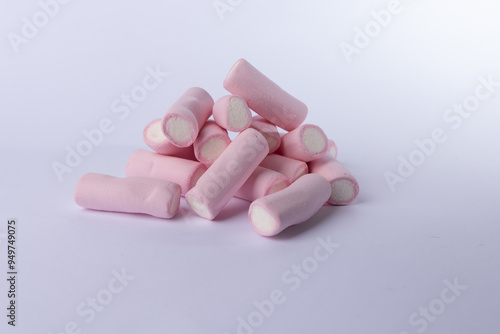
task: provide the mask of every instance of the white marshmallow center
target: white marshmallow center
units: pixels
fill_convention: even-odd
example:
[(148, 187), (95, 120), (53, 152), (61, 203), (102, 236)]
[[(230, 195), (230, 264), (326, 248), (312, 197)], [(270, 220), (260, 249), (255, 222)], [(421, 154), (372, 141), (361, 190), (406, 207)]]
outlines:
[(340, 179), (332, 182), (332, 187), (331, 200), (335, 203), (341, 204), (350, 200), (355, 195), (355, 191), (353, 183), (348, 179)]
[(327, 143), (324, 136), (317, 128), (313, 127), (307, 127), (302, 134), (302, 141), (307, 150), (308, 150), (312, 153), (318, 153), (324, 150)]
[(248, 125), (250, 116), (246, 107), (245, 102), (238, 98), (233, 97), (229, 101), (228, 106), (227, 121), (229, 125), (237, 131), (242, 130)]

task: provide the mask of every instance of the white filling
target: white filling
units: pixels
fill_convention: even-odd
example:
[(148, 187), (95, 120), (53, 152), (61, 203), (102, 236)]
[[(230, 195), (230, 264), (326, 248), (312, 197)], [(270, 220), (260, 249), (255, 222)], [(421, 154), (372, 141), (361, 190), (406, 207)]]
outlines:
[(270, 188), (267, 194), (265, 195), (269, 195), (277, 192), (286, 188), (288, 184), (287, 183), (286, 181), (281, 180), (279, 181), (274, 183)]
[(300, 178), (301, 177), (307, 174), (308, 172), (308, 170), (305, 166), (304, 168), (300, 168), (299, 170), (292, 181), (293, 182)]
[(146, 134), (147, 138), (154, 142), (160, 142), (165, 139), (165, 135), (163, 133), (161, 129), (161, 120), (158, 120), (151, 124), (148, 128)]
[(226, 141), (217, 137), (215, 137), (208, 140), (201, 146), (200, 150), (200, 154), (202, 159), (204, 163), (211, 163), (215, 161), (225, 149), (228, 145)]
[(188, 141), (191, 137), (191, 127), (189, 123), (184, 119), (180, 117), (174, 116), (168, 119), (165, 125), (165, 131), (170, 137), (174, 141), (179, 143), (183, 143)]
[(318, 153), (324, 150), (327, 143), (323, 134), (317, 129), (313, 127), (309, 127), (303, 130), (302, 137), (302, 141), (306, 148), (308, 150), (312, 153)]
[(334, 157), (338, 156), (337, 155), (337, 150), (335, 146), (333, 145), (331, 145), (329, 149), (329, 154)]
[(269, 212), (259, 205), (253, 206), (250, 214), (250, 218), (253, 224), (258, 233), (266, 236), (268, 235), (272, 235), (275, 230), (277, 229), (278, 225), (277, 221), (273, 217)]
[(272, 152), (276, 146), (277, 144), (277, 140), (273, 137), (270, 136), (265, 133), (261, 132), (266, 140), (268, 144), (269, 148), (269, 151)]
[(234, 98), (234, 97), (229, 100), (228, 106), (227, 121), (230, 127), (234, 128), (235, 131), (243, 130), (245, 126), (247, 126), (249, 122), (249, 116), (244, 102), (239, 98)]
[(207, 206), (195, 198), (193, 197), (186, 197), (186, 199), (190, 207), (201, 217), (210, 220), (211, 218), (210, 212)]
[(172, 200), (170, 208), (170, 213), (177, 213), (179, 207), (180, 201), (180, 191)]
[(332, 182), (332, 191), (330, 200), (337, 204), (341, 204), (347, 202), (351, 200), (355, 194), (354, 184), (348, 179), (340, 179)]

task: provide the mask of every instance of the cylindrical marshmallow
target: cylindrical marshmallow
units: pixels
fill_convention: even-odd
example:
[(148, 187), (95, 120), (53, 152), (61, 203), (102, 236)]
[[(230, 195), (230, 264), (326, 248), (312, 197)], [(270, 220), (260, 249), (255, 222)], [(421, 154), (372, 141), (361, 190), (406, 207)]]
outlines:
[(270, 154), (261, 162), (260, 166), (270, 169), (279, 173), (286, 176), (291, 184), (292, 183), (302, 176), (308, 173), (308, 167), (306, 163), (302, 161), (297, 160), (276, 154)]
[(88, 173), (81, 177), (76, 186), (74, 196), (75, 202), (80, 206), (95, 210), (134, 213), (143, 213), (162, 218), (170, 218), (176, 215), (179, 208), (181, 189), (179, 185), (168, 181), (156, 180), (149, 178), (134, 177), (120, 178), (107, 175), (92, 173)]
[(202, 128), (198, 136), (193, 145), (196, 158), (198, 161), (204, 164), (212, 164), (225, 149), (229, 145), (231, 141), (226, 130), (222, 128), (212, 120), (208, 120)]
[(328, 142), (328, 148), (327, 153), (334, 157), (334, 158), (338, 158), (337, 157), (338, 152), (336, 144), (333, 140), (329, 139)]
[(301, 161), (308, 162), (317, 159), (326, 154), (328, 147), (328, 139), (321, 128), (315, 125), (305, 124), (288, 133), (284, 134), (281, 138), (281, 144), (276, 153)]
[(160, 154), (171, 156), (174, 156), (186, 159), (192, 160), (196, 160), (193, 149), (193, 146), (183, 148), (173, 145), (166, 137), (163, 133), (161, 129), (161, 125), (162, 119), (156, 119), (148, 124), (143, 131), (143, 135), (144, 141), (151, 149)]
[(162, 120), (162, 131), (171, 143), (179, 147), (187, 147), (193, 144), (198, 135), (199, 131), (211, 114), (214, 102), (211, 96), (204, 90), (198, 87), (194, 87), (189, 89), (171, 106)]
[(185, 196), (190, 207), (200, 216), (206, 219), (213, 220), (234, 195), (243, 185), (268, 153), (268, 146), (264, 137), (256, 130), (249, 128), (240, 133), (212, 165), (208, 169), (201, 177), (196, 184)]
[(269, 147), (269, 152), (270, 154), (274, 152), (279, 148), (281, 141), (280, 135), (276, 126), (270, 123), (260, 116), (257, 115), (252, 118), (252, 122), (250, 127), (255, 129), (262, 133), (266, 139), (268, 143)]
[(170, 156), (166, 156), (143, 150), (135, 150), (131, 155), (126, 166), (126, 176), (146, 177), (174, 182), (180, 185), (182, 190), (183, 195), (194, 186), (203, 173), (206, 171), (207, 167), (199, 162)]
[(324, 204), (330, 196), (331, 188), (329, 182), (321, 176), (314, 174), (307, 174), (302, 177), (283, 190), (256, 200), (250, 205), (249, 212), (249, 217), (253, 226), (260, 235), (267, 236), (272, 236), (277, 234), (289, 226), (305, 222), (315, 214)]
[(251, 112), (246, 102), (242, 97), (234, 95), (227, 95), (217, 100), (213, 107), (213, 116), (216, 123), (224, 129), (235, 132), (240, 132), (249, 127), (252, 121), (252, 117)]
[(253, 201), (257, 199), (279, 191), (287, 187), (290, 183), (287, 177), (280, 173), (260, 166), (258, 166), (242, 187), (236, 192), (234, 196), (243, 199), (250, 201)]
[(305, 120), (308, 110), (306, 105), (285, 91), (259, 71), (244, 59), (239, 59), (230, 70), (225, 79), (223, 84), (224, 88), (233, 94), (238, 95), (244, 98), (250, 108), (270, 122), (288, 131), (295, 129)]
[(354, 201), (359, 192), (359, 186), (357, 181), (347, 169), (339, 162), (334, 158), (328, 155), (326, 155), (319, 159), (309, 162), (309, 169), (311, 173), (321, 175), (329, 181), (331, 185), (331, 194), (328, 203), (334, 205), (345, 205)]

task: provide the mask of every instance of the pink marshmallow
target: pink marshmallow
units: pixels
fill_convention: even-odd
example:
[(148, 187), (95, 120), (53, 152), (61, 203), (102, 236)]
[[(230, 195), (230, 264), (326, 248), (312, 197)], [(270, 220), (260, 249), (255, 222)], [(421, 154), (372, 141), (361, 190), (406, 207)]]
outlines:
[(192, 160), (196, 160), (195, 155), (193, 150), (193, 146), (182, 148), (176, 146), (171, 143), (166, 137), (163, 133), (161, 129), (161, 125), (162, 119), (156, 119), (148, 124), (143, 131), (143, 135), (144, 141), (151, 149), (160, 154), (182, 158)]
[(328, 142), (328, 148), (327, 153), (334, 157), (334, 158), (338, 158), (337, 157), (338, 152), (336, 144), (333, 140), (329, 139)]
[(217, 125), (214, 120), (208, 120), (200, 131), (198, 136), (193, 145), (195, 155), (197, 160), (204, 164), (212, 164), (225, 149), (231, 141), (226, 130)]
[(126, 172), (126, 176), (146, 177), (174, 182), (180, 185), (183, 195), (194, 186), (203, 173), (206, 171), (207, 167), (196, 161), (188, 160), (176, 157), (160, 155), (155, 153), (143, 150), (135, 150), (131, 155), (127, 163)]
[(162, 131), (169, 141), (176, 146), (181, 147), (187, 147), (193, 144), (201, 128), (211, 115), (214, 102), (212, 98), (203, 88), (194, 87), (189, 89), (171, 106), (162, 120)]
[(331, 188), (329, 183), (326, 179), (319, 175), (313, 174), (308, 174), (303, 176), (283, 190), (256, 200), (250, 205), (249, 212), (249, 217), (253, 226), (258, 233), (264, 236), (273, 236), (279, 233), (289, 226), (305, 222), (310, 218), (322, 207), (329, 197), (331, 192)]
[(357, 181), (347, 169), (339, 162), (334, 158), (329, 155), (326, 155), (319, 159), (309, 162), (309, 169), (311, 173), (321, 175), (329, 181), (331, 185), (330, 197), (327, 203), (334, 205), (345, 205), (354, 201), (359, 192), (359, 186)]
[(247, 129), (240, 133), (219, 157), (200, 178), (194, 187), (186, 193), (185, 197), (190, 207), (200, 216), (206, 219), (213, 220), (220, 212), (234, 195), (243, 185), (268, 153), (268, 146), (264, 137), (257, 130), (251, 129)]
[(258, 166), (242, 187), (236, 192), (234, 196), (243, 199), (250, 201), (253, 201), (257, 199), (279, 191), (287, 187), (290, 183), (287, 177), (275, 171), (259, 166)]
[(279, 173), (287, 177), (290, 183), (292, 183), (302, 176), (308, 173), (308, 167), (306, 163), (302, 161), (297, 160), (276, 154), (270, 154), (261, 162), (260, 166), (270, 169)]
[(242, 97), (234, 95), (227, 95), (217, 100), (213, 107), (213, 116), (216, 123), (221, 127), (227, 130), (235, 132), (240, 132), (249, 127), (252, 121), (252, 114), (246, 102)]
[(284, 134), (281, 138), (281, 144), (277, 151), (277, 153), (294, 159), (306, 162), (317, 159), (326, 154), (328, 147), (328, 139), (321, 128), (315, 125), (305, 124), (288, 133)]
[(255, 129), (262, 133), (266, 139), (268, 143), (269, 147), (269, 152), (270, 154), (274, 152), (279, 148), (281, 141), (281, 137), (276, 126), (270, 123), (260, 116), (254, 116), (251, 123), (250, 127)]
[(306, 105), (285, 91), (259, 71), (244, 59), (239, 59), (230, 70), (225, 79), (223, 84), (224, 88), (233, 94), (238, 95), (244, 98), (250, 108), (270, 122), (288, 131), (295, 129), (305, 120), (308, 110)]
[(119, 178), (107, 175), (93, 173), (89, 173), (82, 176), (79, 180), (76, 186), (74, 196), (75, 201), (78, 205), (89, 209), (107, 211), (134, 213), (142, 213), (162, 218), (171, 218), (178, 212), (181, 193), (181, 189), (179, 185), (171, 182), (146, 178), (135, 177), (125, 178)]

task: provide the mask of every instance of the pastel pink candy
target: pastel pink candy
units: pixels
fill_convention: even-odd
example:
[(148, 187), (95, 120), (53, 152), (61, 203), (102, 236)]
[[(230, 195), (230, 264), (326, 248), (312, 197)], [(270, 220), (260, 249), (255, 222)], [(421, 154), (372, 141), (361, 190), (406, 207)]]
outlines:
[(119, 178), (107, 175), (93, 173), (89, 173), (82, 176), (79, 180), (76, 186), (74, 196), (75, 201), (78, 205), (89, 209), (107, 211), (134, 213), (142, 213), (162, 218), (171, 218), (178, 212), (180, 200), (181, 190), (180, 186), (174, 183), (166, 181), (135, 177), (125, 178)]
[(224, 88), (233, 94), (243, 97), (251, 109), (270, 122), (288, 131), (295, 129), (305, 120), (308, 110), (306, 105), (285, 91), (259, 71), (244, 59), (239, 59), (230, 70), (225, 79), (223, 84)]
[(201, 128), (211, 115), (214, 102), (212, 98), (204, 89), (198, 87), (194, 87), (189, 89), (171, 106), (162, 120), (162, 131), (169, 141), (176, 146), (181, 147), (187, 147), (193, 144)]
[(290, 183), (292, 183), (300, 177), (308, 173), (308, 167), (306, 163), (302, 161), (297, 160), (276, 154), (270, 154), (261, 162), (260, 166), (270, 169), (279, 173), (287, 177)]
[(227, 95), (217, 100), (213, 107), (213, 116), (216, 123), (221, 127), (227, 130), (235, 132), (240, 132), (249, 127), (252, 121), (252, 114), (246, 102), (242, 97), (234, 95)]
[(287, 177), (275, 171), (259, 166), (258, 166), (241, 188), (236, 192), (234, 196), (243, 199), (250, 201), (253, 201), (257, 199), (279, 191), (287, 187), (290, 183)]
[(338, 151), (337, 148), (336, 144), (333, 140), (329, 139), (328, 142), (328, 154), (329, 154), (335, 158), (337, 158)]
[(272, 124), (267, 121), (262, 117), (257, 115), (252, 118), (252, 122), (250, 127), (255, 129), (262, 133), (266, 139), (268, 143), (269, 147), (269, 152), (270, 154), (274, 152), (279, 148), (281, 141), (281, 137), (276, 126)]
[(324, 204), (330, 196), (331, 190), (330, 184), (326, 179), (319, 175), (313, 174), (307, 174), (298, 179), (288, 187), (276, 193), (257, 199), (250, 205), (249, 212), (249, 217), (253, 226), (258, 233), (264, 236), (274, 236), (290, 226), (304, 222), (311, 218)]
[(174, 156), (186, 159), (195, 160), (195, 156), (193, 146), (183, 148), (173, 145), (165, 136), (162, 131), (161, 125), (162, 119), (156, 119), (149, 123), (145, 128), (143, 132), (143, 137), (144, 141), (151, 149), (160, 154), (171, 156)]
[(169, 181), (179, 184), (183, 195), (196, 184), (197, 181), (206, 170), (206, 166), (196, 161), (188, 160), (171, 156), (166, 156), (143, 150), (135, 150), (131, 155), (126, 166), (126, 176), (145, 177)]
[(292, 131), (285, 134), (281, 137), (281, 144), (276, 153), (301, 161), (308, 162), (317, 159), (326, 154), (328, 147), (328, 139), (321, 128), (315, 125), (305, 124)]
[(186, 193), (185, 197), (190, 207), (200, 216), (206, 219), (213, 220), (220, 212), (234, 195), (243, 185), (268, 153), (268, 146), (266, 141), (262, 134), (255, 130), (249, 128), (240, 133), (200, 178), (194, 187)]
[(197, 160), (204, 164), (212, 164), (225, 149), (229, 145), (231, 141), (226, 130), (222, 128), (212, 120), (208, 120), (200, 131), (198, 136), (193, 145), (195, 155)]
[(347, 169), (332, 156), (326, 155), (319, 159), (309, 162), (309, 169), (311, 173), (321, 175), (329, 181), (331, 185), (330, 198), (328, 199), (328, 203), (334, 205), (345, 205), (354, 201), (359, 192), (359, 186), (357, 181)]

